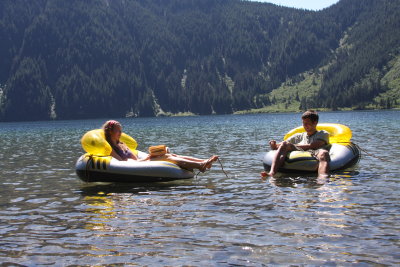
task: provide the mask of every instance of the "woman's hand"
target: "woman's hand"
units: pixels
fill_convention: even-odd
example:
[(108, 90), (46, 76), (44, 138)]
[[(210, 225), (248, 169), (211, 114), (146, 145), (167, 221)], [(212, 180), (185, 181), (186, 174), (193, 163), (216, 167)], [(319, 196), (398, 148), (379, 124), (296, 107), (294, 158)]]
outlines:
[(137, 159), (137, 161), (146, 161), (150, 160), (150, 155), (148, 154), (145, 158), (141, 159)]

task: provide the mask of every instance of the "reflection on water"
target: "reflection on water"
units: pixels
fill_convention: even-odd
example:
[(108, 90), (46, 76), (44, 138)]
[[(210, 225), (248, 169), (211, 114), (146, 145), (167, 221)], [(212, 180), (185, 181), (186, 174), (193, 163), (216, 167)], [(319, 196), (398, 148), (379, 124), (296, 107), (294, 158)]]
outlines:
[[(121, 119), (125, 131), (137, 139), (141, 150), (146, 150), (146, 146), (165, 143), (176, 153), (204, 157), (213, 154), (220, 154), (228, 178), (216, 163), (211, 171), (189, 180), (149, 184), (129, 184), (83, 183), (77, 178), (74, 168), (75, 161), (83, 152), (78, 141), (85, 131), (102, 126), (103, 120), (21, 123), (0, 123), (0, 185), (0, 264), (5, 265), (126, 265), (209, 266), (230, 265), (251, 266), (274, 265), (396, 265), (400, 264), (399, 243), (399, 166), (364, 154), (360, 162), (352, 169), (333, 173), (324, 184), (318, 183), (316, 175), (302, 174), (282, 174), (272, 179), (262, 180), (259, 175), (263, 168), (261, 161), (269, 139), (280, 139), (290, 129), (301, 124), (298, 114), (264, 114), (260, 115), (174, 118)], [(400, 127), (398, 111), (383, 112), (334, 112), (321, 114), (321, 122), (345, 122), (353, 131), (354, 141), (373, 155), (395, 161), (400, 155), (400, 141), (396, 137)], [(391, 140), (394, 149), (382, 151), (382, 140)], [(376, 132), (377, 127), (384, 130)]]
[(318, 178), (317, 173), (311, 174), (304, 174), (304, 173), (296, 175), (295, 173), (286, 174), (282, 173), (278, 173), (275, 177), (260, 178), (265, 181), (268, 180), (268, 182), (276, 186), (283, 187), (297, 187), (300, 185), (311, 188), (317, 188), (322, 186), (327, 183), (340, 183), (347, 180), (351, 181), (352, 178), (360, 174), (358, 171), (350, 170), (345, 170), (337, 171), (330, 173), (329, 177), (325, 179)]

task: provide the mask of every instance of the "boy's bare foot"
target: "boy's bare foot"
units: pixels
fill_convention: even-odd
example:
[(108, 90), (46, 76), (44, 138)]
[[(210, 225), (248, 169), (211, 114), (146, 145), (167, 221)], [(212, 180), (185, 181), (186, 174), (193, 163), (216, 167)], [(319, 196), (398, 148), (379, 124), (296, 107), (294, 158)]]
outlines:
[(269, 177), (274, 178), (274, 177), (276, 173), (271, 172), (271, 170), (268, 174), (266, 171), (262, 171), (260, 174), (262, 179), (266, 179), (266, 177)]
[(260, 175), (262, 180), (266, 180), (267, 176), (268, 176), (267, 172), (263, 171), (260, 173)]

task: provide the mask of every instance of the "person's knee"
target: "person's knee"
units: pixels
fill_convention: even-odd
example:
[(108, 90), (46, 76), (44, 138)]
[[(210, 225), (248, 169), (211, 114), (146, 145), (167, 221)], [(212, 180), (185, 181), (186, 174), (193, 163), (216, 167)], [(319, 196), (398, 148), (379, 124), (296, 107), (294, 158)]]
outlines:
[(289, 149), (290, 145), (291, 144), (285, 141), (283, 141), (280, 146), (279, 149), (281, 151), (287, 151)]
[(322, 150), (318, 153), (317, 157), (319, 161), (322, 161), (329, 162), (330, 160), (329, 152), (326, 150)]

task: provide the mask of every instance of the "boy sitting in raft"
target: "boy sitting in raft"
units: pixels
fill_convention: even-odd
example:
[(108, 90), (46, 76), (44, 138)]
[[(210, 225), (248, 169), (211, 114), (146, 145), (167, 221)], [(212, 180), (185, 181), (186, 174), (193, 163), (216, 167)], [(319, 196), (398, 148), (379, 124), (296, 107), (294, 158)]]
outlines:
[(309, 151), (318, 161), (318, 178), (328, 178), (329, 164), (330, 160), (329, 153), (324, 147), (329, 144), (329, 133), (323, 130), (318, 132), (316, 128), (317, 127), (319, 116), (314, 110), (308, 110), (301, 116), (303, 127), (306, 132), (295, 134), (286, 140), (278, 144), (273, 140), (269, 141), (269, 144), (272, 150), (278, 150), (273, 160), (270, 171), (269, 173), (263, 172), (260, 174), (264, 177), (269, 176), (273, 177), (281, 166), (283, 166), (287, 154), (294, 150)]
[(125, 161), (130, 158), (131, 159), (141, 161), (155, 160), (162, 161), (168, 161), (176, 164), (180, 167), (189, 170), (198, 169), (202, 172), (205, 172), (206, 170), (211, 168), (213, 162), (217, 161), (219, 157), (215, 155), (206, 160), (200, 159), (192, 157), (182, 156), (168, 153), (162, 156), (154, 157), (150, 157), (150, 155), (144, 159), (138, 159), (136, 155), (122, 142), (120, 142), (120, 138), (122, 133), (122, 125), (117, 121), (113, 120), (109, 120), (104, 124), (102, 128), (104, 132), (106, 139), (112, 148), (111, 156), (119, 160)]

